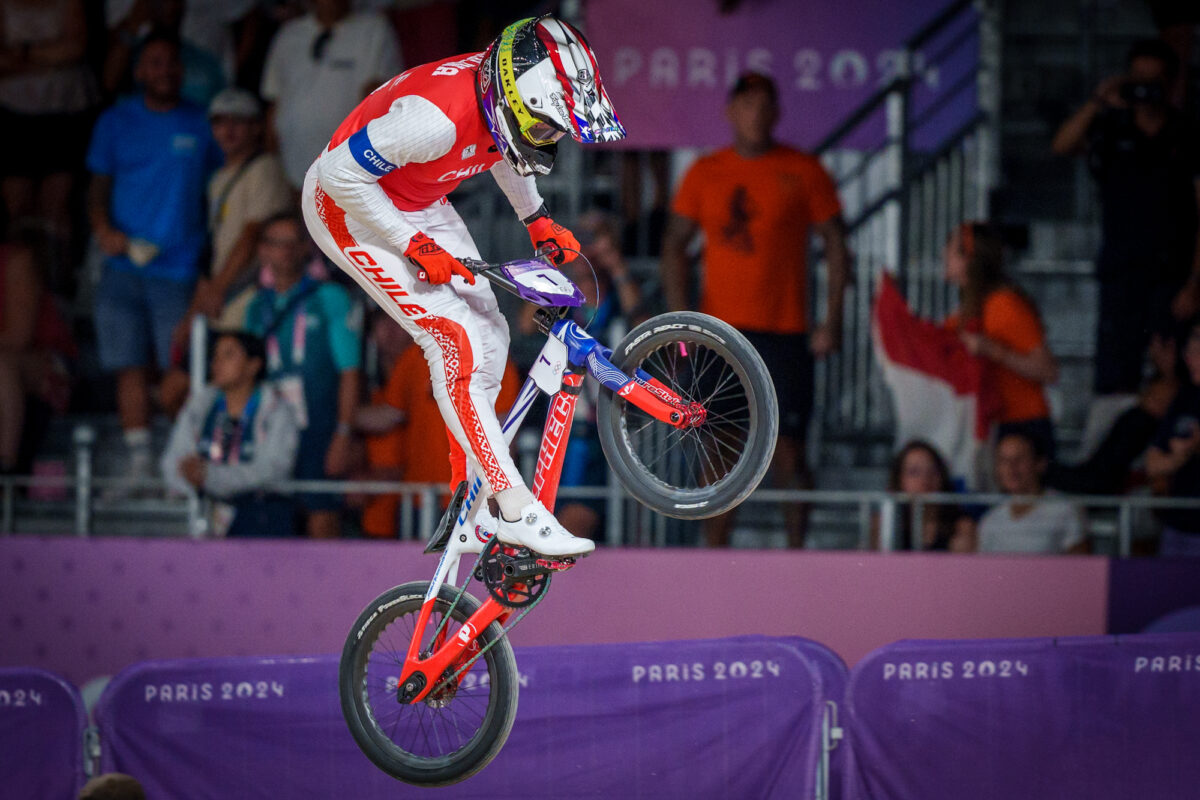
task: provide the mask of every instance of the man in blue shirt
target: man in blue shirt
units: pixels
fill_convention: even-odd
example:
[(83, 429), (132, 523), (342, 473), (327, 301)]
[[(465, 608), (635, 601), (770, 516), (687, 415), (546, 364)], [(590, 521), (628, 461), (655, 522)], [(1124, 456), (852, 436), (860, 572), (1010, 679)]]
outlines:
[(117, 406), (130, 455), (130, 476), (151, 476), (149, 370), (152, 364), (167, 367), (172, 329), (187, 310), (205, 242), (204, 202), (206, 181), (221, 159), (204, 110), (180, 99), (182, 69), (178, 39), (164, 34), (152, 34), (141, 48), (135, 74), (143, 94), (117, 103), (98, 119), (86, 161), (92, 176), (87, 208), (94, 238), (106, 257), (94, 304), (101, 367), (117, 373)]
[[(261, 289), (248, 304), (244, 328), (266, 340), (267, 376), (293, 405), (301, 430), (294, 477), (300, 481), (342, 477), (351, 465), (352, 424), (359, 400), (361, 344), (361, 313), (344, 288), (332, 282), (315, 280), (304, 273), (314, 251), (303, 220), (295, 213), (283, 213), (265, 220), (260, 231), (258, 258), (273, 278), (273, 287)], [(298, 497), (306, 518), (307, 535), (316, 538), (336, 537), (339, 533), (341, 497), (330, 494), (305, 494)]]

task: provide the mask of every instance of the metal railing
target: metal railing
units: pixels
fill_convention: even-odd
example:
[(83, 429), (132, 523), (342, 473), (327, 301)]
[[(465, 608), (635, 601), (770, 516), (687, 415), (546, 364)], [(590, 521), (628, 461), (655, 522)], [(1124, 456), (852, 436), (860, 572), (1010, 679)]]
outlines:
[[(853, 264), (853, 285), (846, 298), (841, 351), (817, 365), (815, 441), (890, 442), (892, 423), (890, 401), (874, 364), (871, 341), (871, 311), (877, 279), (883, 270), (895, 270), (913, 308), (922, 315), (941, 318), (951, 309), (955, 297), (942, 277), (941, 248), (954, 225), (967, 218), (987, 218), (989, 190), (997, 183), (1000, 37), (997, 2), (957, 0), (905, 42), (895, 76), (814, 148), (834, 178), (845, 212)], [(813, 295), (814, 309), (823, 309), (827, 292), (824, 269), (817, 269)]]
[[(911, 514), (911, 530), (919, 530), (927, 507), (944, 504), (978, 508), (1007, 503), (1065, 502), (1089, 513), (1085, 530), (1094, 544), (1108, 539), (1112, 555), (1131, 556), (1140, 512), (1168, 509), (1200, 510), (1200, 498), (1170, 498), (1135, 495), (1068, 495), (1016, 496), (993, 493), (959, 493), (914, 495), (875, 490), (792, 490), (760, 488), (742, 504), (751, 516), (762, 507), (805, 504), (814, 509), (833, 510), (840, 548), (868, 549), (873, 530), (878, 534), (877, 550), (897, 550), (900, 514)], [(173, 519), (191, 536), (204, 539), (209, 534), (198, 521), (204, 519), (203, 508), (195, 498), (167, 497), (162, 481), (96, 477), (92, 474), (89, 435), (78, 435), (74, 474), (63, 476), (0, 476), (0, 535), (17, 532), (17, 506), (70, 508), (75, 535), (91, 535), (96, 514), (118, 511), (160, 519)], [(316, 493), (394, 495), (400, 497), (399, 539), (428, 540), (441, 514), (441, 500), (447, 493), (443, 484), (321, 480), (282, 482), (270, 488), (281, 493)], [(608, 522), (602, 538), (611, 546), (657, 546), (694, 543), (671, 539), (671, 526), (691, 526), (696, 533), (698, 523), (684, 523), (650, 512), (627, 495), (611, 476), (607, 486), (560, 487), (559, 500), (603, 501)], [(96, 495), (108, 488), (153, 490), (160, 498), (156, 503), (104, 503)], [(18, 500), (19, 488), (60, 489), (62, 499), (56, 501)], [(782, 532), (782, 523), (760, 521), (759, 531)]]

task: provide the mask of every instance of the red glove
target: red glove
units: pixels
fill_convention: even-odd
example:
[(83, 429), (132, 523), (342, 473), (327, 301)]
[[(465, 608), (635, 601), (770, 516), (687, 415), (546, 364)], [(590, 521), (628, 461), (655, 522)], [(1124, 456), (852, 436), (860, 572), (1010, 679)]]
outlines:
[(418, 233), (412, 237), (404, 254), (419, 269), (418, 280), (426, 280), (432, 284), (444, 284), (449, 282), (454, 274), (460, 275), (472, 286), (475, 282), (475, 276), (471, 271), (434, 241), (423, 233)]
[(554, 264), (560, 266), (575, 259), (580, 248), (580, 244), (574, 235), (567, 229), (554, 221), (548, 216), (541, 216), (526, 226), (535, 249), (539, 251), (546, 250), (551, 251), (549, 255)]

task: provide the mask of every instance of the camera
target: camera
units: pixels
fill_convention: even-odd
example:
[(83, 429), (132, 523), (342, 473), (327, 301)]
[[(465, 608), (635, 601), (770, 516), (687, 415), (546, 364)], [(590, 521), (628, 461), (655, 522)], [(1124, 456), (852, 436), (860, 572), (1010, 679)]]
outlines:
[(1130, 104), (1162, 105), (1166, 99), (1166, 87), (1160, 82), (1128, 82), (1121, 87), (1121, 97)]

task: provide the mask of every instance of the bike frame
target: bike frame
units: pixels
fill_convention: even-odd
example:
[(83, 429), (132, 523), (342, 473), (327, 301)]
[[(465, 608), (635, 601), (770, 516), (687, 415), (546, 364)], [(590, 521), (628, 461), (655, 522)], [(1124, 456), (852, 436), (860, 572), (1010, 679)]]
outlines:
[[(509, 445), (540, 391), (552, 396), (544, 428), (532, 486), (533, 495), (549, 509), (554, 508), (568, 438), (585, 372), (652, 417), (678, 428), (692, 427), (704, 421), (705, 411), (694, 404), (686, 403), (651, 376), (638, 369), (631, 377), (611, 363), (612, 352), (572, 321), (561, 318), (550, 327), (548, 339), (501, 428)], [(468, 473), (468, 489), (422, 605), (398, 684), (405, 687), (418, 673), (424, 676), (424, 686), (408, 702), (419, 703), (440, 683), (449, 670), (456, 670), (479, 651), (477, 636), (494, 621), (507, 622), (514, 609), (488, 597), (451, 637), (443, 625), (432, 644), (429, 656), (421, 657), (421, 643), (437, 597), (444, 583), (464, 589), (471, 575), (458, 584), (458, 570), (463, 554), (480, 554), (494, 533), (475, 525), (473, 531), (467, 524), (482, 493), (483, 477)], [(489, 274), (493, 282), (504, 283)]]

